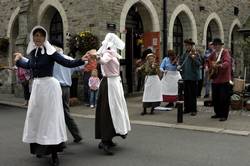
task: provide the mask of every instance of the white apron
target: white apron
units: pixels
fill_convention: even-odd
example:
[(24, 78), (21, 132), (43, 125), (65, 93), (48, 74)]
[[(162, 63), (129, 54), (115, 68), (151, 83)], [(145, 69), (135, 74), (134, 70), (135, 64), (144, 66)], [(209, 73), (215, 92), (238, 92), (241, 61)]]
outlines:
[(26, 117), (23, 134), (23, 142), (28, 143), (37, 143), (43, 145), (56, 145), (60, 143), (65, 142), (67, 139), (65, 123), (63, 107), (62, 100), (62, 93), (61, 88), (59, 82), (55, 78), (51, 77), (44, 77), (42, 78), (35, 78), (33, 82), (31, 95), (30, 98)]
[(178, 80), (181, 79), (181, 75), (180, 75), (179, 71), (167, 71), (167, 73), (164, 73), (163, 78), (161, 79), (162, 95), (169, 95), (173, 96), (178, 95)]
[(158, 75), (148, 75), (145, 77), (145, 81), (143, 97), (142, 101), (145, 102), (161, 102), (163, 100), (162, 97), (161, 86), (161, 82)]
[(110, 111), (114, 127), (115, 130), (117, 134), (126, 135), (131, 129), (129, 118), (126, 101), (125, 100), (124, 93), (122, 85), (120, 76), (116, 76), (118, 77), (109, 77), (107, 78), (108, 86), (108, 96)]

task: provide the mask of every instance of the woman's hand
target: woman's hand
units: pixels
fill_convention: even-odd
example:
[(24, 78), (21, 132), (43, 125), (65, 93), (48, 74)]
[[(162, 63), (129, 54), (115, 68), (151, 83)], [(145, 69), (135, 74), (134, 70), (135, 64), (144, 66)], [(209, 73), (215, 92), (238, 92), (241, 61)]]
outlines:
[(81, 57), (81, 60), (84, 61), (88, 61), (88, 53), (87, 53)]
[(20, 53), (14, 53), (15, 58), (14, 61), (16, 62), (22, 58), (24, 56)]

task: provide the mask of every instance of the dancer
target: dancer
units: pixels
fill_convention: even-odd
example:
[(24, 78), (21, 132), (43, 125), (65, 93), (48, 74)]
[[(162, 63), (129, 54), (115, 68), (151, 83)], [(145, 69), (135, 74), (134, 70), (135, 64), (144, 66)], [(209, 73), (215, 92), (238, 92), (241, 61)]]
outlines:
[[(119, 60), (122, 56), (117, 53), (117, 49), (123, 50), (125, 44), (119, 37), (112, 33), (108, 33), (105, 37), (101, 47), (97, 53), (101, 56), (97, 56), (97, 62), (101, 64), (102, 73), (103, 77), (100, 84), (98, 97), (97, 102), (95, 124), (95, 139), (101, 139), (98, 148), (104, 150), (107, 155), (113, 155), (111, 148), (116, 145), (112, 140), (114, 136), (120, 136), (125, 139), (127, 135), (131, 129), (128, 112), (121, 79), (120, 76), (120, 65)], [(95, 49), (89, 53), (93, 55), (96, 54)]]
[(22, 60), (23, 57), (21, 53), (14, 53), (15, 57), (16, 65), (28, 69), (30, 69), (34, 78), (33, 84), (25, 122), (23, 134), (23, 142), (30, 144), (31, 153), (37, 155), (38, 158), (42, 155), (47, 155), (51, 154), (51, 164), (54, 166), (59, 165), (59, 160), (56, 152), (62, 151), (65, 146), (64, 143), (67, 139), (64, 115), (63, 111), (62, 94), (61, 88), (59, 83), (53, 76), (53, 67), (55, 62), (68, 67), (74, 67), (78, 66), (83, 65), (86, 59), (84, 55), (80, 60), (67, 60), (57, 53), (55, 48), (48, 42), (48, 38), (47, 31), (43, 27), (39, 26), (35, 26), (32, 30), (30, 34), (30, 41), (28, 45), (27, 53), (31, 59), (26, 60)]

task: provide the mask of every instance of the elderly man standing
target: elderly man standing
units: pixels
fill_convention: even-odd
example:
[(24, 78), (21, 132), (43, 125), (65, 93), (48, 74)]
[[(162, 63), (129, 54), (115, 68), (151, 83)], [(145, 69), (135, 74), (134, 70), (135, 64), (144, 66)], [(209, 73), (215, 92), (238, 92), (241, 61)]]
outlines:
[(186, 52), (180, 57), (179, 66), (178, 68), (182, 70), (181, 71), (182, 77), (184, 81), (184, 113), (191, 113), (191, 116), (195, 116), (197, 113), (197, 98), (196, 94), (197, 90), (197, 82), (199, 79), (199, 72), (201, 63), (200, 58), (200, 57), (194, 47), (195, 43), (190, 39), (186, 39), (184, 42), (186, 50)]
[(223, 44), (220, 38), (216, 38), (213, 40), (214, 52), (210, 55), (209, 59), (209, 63), (208, 67), (209, 69), (210, 79), (212, 79), (212, 100), (213, 102), (215, 115), (214, 115), (210, 118), (219, 118), (219, 121), (226, 121), (228, 117), (229, 112), (230, 98), (230, 90), (231, 70), (231, 58), (228, 50), (223, 48)]

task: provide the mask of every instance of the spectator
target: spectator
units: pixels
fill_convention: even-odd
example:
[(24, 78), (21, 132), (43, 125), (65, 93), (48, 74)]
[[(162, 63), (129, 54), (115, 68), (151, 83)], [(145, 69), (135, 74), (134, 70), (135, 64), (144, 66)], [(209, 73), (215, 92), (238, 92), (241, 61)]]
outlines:
[(100, 80), (98, 76), (98, 72), (97, 69), (93, 69), (95, 70), (92, 70), (91, 77), (89, 79), (89, 83), (88, 83), (90, 90), (90, 107), (93, 108), (96, 106), (97, 102), (98, 91), (100, 84)]

